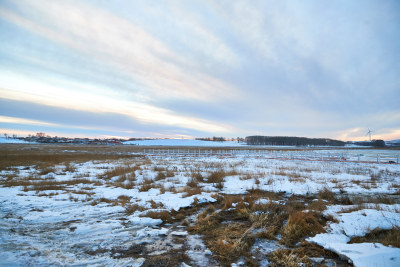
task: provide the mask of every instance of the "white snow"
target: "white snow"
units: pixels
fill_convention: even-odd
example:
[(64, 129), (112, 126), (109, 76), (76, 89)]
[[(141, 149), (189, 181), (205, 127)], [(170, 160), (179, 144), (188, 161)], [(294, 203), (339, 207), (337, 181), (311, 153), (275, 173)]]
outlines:
[[(106, 253), (90, 255), (85, 252), (100, 249), (108, 250), (117, 247), (128, 247), (133, 244), (147, 244), (174, 236), (187, 240), (188, 247), (187, 254), (198, 266), (209, 266), (214, 264), (210, 258), (211, 251), (207, 250), (200, 236), (190, 235), (185, 229), (171, 230), (171, 225), (163, 224), (162, 220), (145, 217), (148, 211), (173, 211), (192, 206), (196, 202), (201, 203), (216, 202), (213, 193), (232, 194), (245, 194), (252, 189), (299, 194), (315, 193), (326, 188), (337, 194), (343, 193), (369, 195), (397, 193), (400, 180), (400, 165), (346, 162), (322, 162), (298, 160), (278, 160), (240, 154), (231, 158), (215, 157), (182, 158), (166, 157), (157, 159), (147, 158), (147, 163), (135, 172), (135, 180), (131, 190), (112, 184), (121, 177), (112, 177), (109, 183), (99, 178), (108, 168), (130, 164), (135, 164), (135, 160), (98, 162), (92, 161), (70, 164), (76, 169), (74, 173), (63, 172), (64, 165), (56, 166), (54, 172), (39, 177), (57, 181), (67, 181), (80, 176), (91, 181), (100, 181), (102, 185), (93, 185), (77, 184), (69, 186), (64, 190), (45, 190), (46, 194), (56, 194), (52, 196), (40, 196), (34, 191), (24, 191), (24, 187), (0, 187), (0, 265), (33, 265), (42, 266), (67, 265), (140, 266), (145, 259), (115, 259)], [(395, 226), (400, 226), (399, 205), (365, 204), (360, 210), (349, 212), (344, 211), (355, 206), (330, 205), (324, 214), (334, 216), (338, 222), (329, 224), (326, 228), (327, 232), (310, 238), (309, 240), (347, 257), (357, 265), (383, 263), (391, 267), (399, 264), (400, 249), (386, 247), (380, 244), (347, 244), (352, 237), (364, 235), (375, 228), (390, 229)], [(222, 190), (218, 189), (216, 185), (204, 182), (198, 183), (203, 193), (190, 196), (185, 195), (184, 188), (192, 178), (191, 173), (200, 170), (206, 182), (210, 172), (218, 170), (235, 173), (224, 178)], [(128, 205), (137, 205), (139, 209), (127, 216), (125, 208), (114, 203), (101, 202), (93, 205), (86, 199), (90, 197), (73, 191), (89, 191), (93, 200), (104, 198), (111, 201), (116, 201), (123, 195), (128, 197)], [(13, 173), (19, 178), (25, 178), (38, 171), (35, 166), (20, 166), (0, 171), (0, 179), (5, 181)], [(144, 180), (155, 179), (158, 173), (155, 167), (174, 170), (173, 176), (153, 183), (152, 188), (146, 191), (139, 191)], [(269, 251), (275, 248), (275, 243), (264, 243), (260, 241), (255, 246), (261, 251)], [(255, 204), (265, 204), (271, 201), (266, 198), (261, 198)], [(365, 155), (373, 156), (373, 152), (364, 151)]]
[(161, 219), (154, 219), (146, 217), (142, 217), (130, 216), (128, 218), (131, 223), (133, 224), (147, 226), (155, 226), (163, 223)]
[(171, 232), (172, 235), (179, 236), (187, 236), (188, 234), (188, 232), (186, 231), (175, 231)]
[(152, 140), (146, 140), (126, 141), (122, 143), (128, 145), (152, 146), (176, 146), (205, 147), (228, 147), (247, 146), (247, 144), (242, 142), (240, 143), (233, 141), (225, 141), (221, 142), (215, 141), (207, 141), (188, 139), (156, 139)]
[(338, 221), (338, 223), (330, 223), (326, 233), (317, 234), (316, 236), (308, 238), (308, 241), (313, 242), (325, 248), (345, 256), (356, 266), (399, 266), (400, 262), (400, 249), (387, 247), (381, 244), (373, 243), (361, 243), (347, 244), (352, 237), (363, 236), (374, 229), (391, 229), (394, 227), (400, 227), (400, 214), (398, 212), (400, 205), (386, 205), (380, 204), (378, 210), (368, 208), (350, 212), (340, 213), (347, 206), (331, 206), (325, 212), (325, 214), (333, 215)]
[(33, 142), (29, 142), (22, 140), (11, 138), (0, 137), (0, 144), (26, 144), (31, 143)]
[(328, 249), (332, 250), (340, 255), (343, 255), (350, 259), (354, 266), (370, 267), (383, 266), (388, 267), (392, 266), (395, 267), (400, 266), (400, 249), (398, 248), (387, 247), (381, 244), (377, 243), (358, 243), (348, 244), (338, 243), (334, 243), (329, 245)]
[(202, 240), (200, 235), (190, 235), (188, 236), (187, 237), (187, 243), (189, 247), (186, 253), (196, 264), (198, 266), (204, 267), (213, 266), (210, 262), (209, 255), (212, 255), (212, 252), (206, 248), (205, 244)]
[(162, 235), (167, 235), (168, 231), (168, 229), (167, 228), (155, 229), (147, 227), (146, 227), (138, 231), (137, 232), (136, 237), (139, 238), (148, 237), (152, 237)]

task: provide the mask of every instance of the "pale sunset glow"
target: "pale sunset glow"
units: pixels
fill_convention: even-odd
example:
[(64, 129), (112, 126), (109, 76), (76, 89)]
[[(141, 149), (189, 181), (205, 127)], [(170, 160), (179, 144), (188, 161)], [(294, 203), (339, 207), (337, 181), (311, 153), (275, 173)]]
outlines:
[(344, 140), (366, 140), (368, 128), (372, 129), (374, 138), (387, 140), (400, 139), (400, 55), (398, 51), (400, 44), (400, 4), (396, 1), (264, 1), (89, 1), (5, 0), (0, 3), (0, 127), (3, 132), (24, 134), (37, 132), (56, 133), (60, 135), (139, 137), (190, 137), (217, 136), (236, 137), (256, 134), (334, 138)]

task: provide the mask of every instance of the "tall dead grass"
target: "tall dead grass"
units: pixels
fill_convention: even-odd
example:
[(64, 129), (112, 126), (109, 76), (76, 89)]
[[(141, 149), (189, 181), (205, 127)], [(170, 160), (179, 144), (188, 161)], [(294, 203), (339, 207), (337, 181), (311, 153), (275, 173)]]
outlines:
[(319, 233), (325, 232), (324, 227), (325, 223), (323, 217), (319, 213), (311, 211), (312, 212), (304, 212), (300, 211), (289, 215), (289, 219), (287, 223), (283, 228), (281, 232), (282, 236), (281, 240), (279, 242), (288, 246), (292, 246), (298, 242), (302, 239), (307, 236), (313, 236)]

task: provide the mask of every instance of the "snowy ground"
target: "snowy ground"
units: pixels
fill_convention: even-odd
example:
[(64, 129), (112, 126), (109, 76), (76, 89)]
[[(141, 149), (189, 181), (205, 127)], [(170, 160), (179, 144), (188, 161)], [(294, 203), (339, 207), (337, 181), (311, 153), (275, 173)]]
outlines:
[[(353, 237), (366, 235), (373, 229), (399, 229), (400, 225), (400, 164), (373, 164), (346, 162), (328, 162), (267, 159), (242, 155), (235, 157), (152, 157), (131, 157), (91, 160), (83, 159), (70, 159), (66, 162), (37, 162), (24, 159), (27, 164), (2, 166), (0, 173), (0, 266), (80, 266), (84, 265), (107, 266), (144, 266), (162, 262), (167, 265), (215, 266), (221, 259), (221, 248), (228, 247), (233, 238), (228, 236), (220, 240), (217, 247), (212, 247), (213, 242), (194, 229), (198, 225), (200, 213), (209, 212), (210, 216), (219, 216), (219, 223), (229, 226), (239, 223), (250, 230), (244, 233), (251, 236), (251, 247), (233, 264), (246, 266), (246, 257), (252, 257), (254, 261), (263, 266), (271, 262), (273, 252), (279, 249), (288, 249), (295, 252), (300, 243), (281, 242), (281, 236), (285, 237), (284, 227), (271, 240), (259, 234), (267, 229), (268, 222), (254, 223), (253, 217), (264, 213), (259, 207), (266, 209), (273, 207), (284, 209), (295, 195), (298, 202), (303, 200), (301, 213), (313, 210), (314, 202), (323, 203), (322, 217), (331, 219), (327, 221), (323, 231), (303, 238), (339, 255), (343, 259), (324, 256), (318, 257), (308, 255), (313, 265), (322, 262), (334, 264), (334, 261), (351, 262), (358, 266), (398, 266), (400, 262), (400, 249), (374, 242), (349, 243)], [(343, 198), (351, 199), (353, 203), (345, 204), (328, 199), (320, 192), (331, 192), (336, 199)], [(242, 211), (244, 206), (250, 219), (232, 219), (232, 212)], [(227, 197), (231, 195), (239, 197), (231, 203), (227, 203)], [(215, 211), (204, 211), (209, 204), (214, 205)], [(244, 197), (253, 196), (254, 204)], [(283, 222), (288, 224), (289, 212)]]
[(339, 221), (336, 223), (331, 223), (328, 228), (328, 233), (322, 233), (308, 239), (308, 240), (346, 257), (356, 266), (400, 266), (400, 249), (386, 246), (378, 243), (356, 243), (348, 244), (351, 238), (367, 235), (373, 229), (380, 229), (385, 230), (400, 227), (400, 204), (391, 205), (379, 204), (368, 204), (355, 211), (347, 213), (346, 209), (353, 208), (341, 205), (335, 206), (330, 206), (324, 213), (328, 215), (332, 215)]
[(0, 144), (26, 144), (31, 143), (23, 140), (22, 140), (11, 138), (0, 137)]
[(152, 140), (146, 140), (126, 141), (122, 144), (129, 145), (152, 146), (179, 146), (200, 147), (231, 147), (246, 146), (246, 143), (242, 142), (228, 141), (221, 142), (213, 141), (206, 141), (190, 139), (156, 139)]

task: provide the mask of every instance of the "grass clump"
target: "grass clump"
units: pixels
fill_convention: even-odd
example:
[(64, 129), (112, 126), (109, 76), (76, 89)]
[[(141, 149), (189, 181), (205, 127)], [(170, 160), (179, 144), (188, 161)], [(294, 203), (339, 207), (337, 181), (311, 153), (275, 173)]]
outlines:
[(189, 263), (190, 261), (189, 257), (188, 257), (184, 251), (176, 250), (172, 250), (167, 253), (162, 255), (155, 255), (149, 256), (146, 260), (141, 266), (144, 267), (163, 267), (168, 266), (175, 267), (182, 266), (185, 262)]
[(165, 210), (161, 210), (163, 211), (148, 211), (145, 215), (141, 215), (141, 217), (149, 217), (153, 219), (160, 219), (165, 223), (171, 223), (173, 222), (173, 218), (169, 211)]
[(121, 166), (113, 167), (110, 169), (104, 172), (103, 174), (99, 175), (99, 178), (105, 180), (109, 180), (114, 177), (119, 176), (125, 177), (125, 179), (131, 180), (135, 178), (135, 171), (140, 169), (140, 165), (136, 165), (132, 166), (128, 165), (126, 166)]
[(125, 208), (125, 212), (127, 215), (131, 215), (137, 211), (144, 211), (145, 209), (144, 207), (137, 204), (128, 204), (124, 206)]
[(378, 228), (374, 229), (364, 236), (360, 237), (355, 237), (351, 239), (349, 243), (366, 243), (364, 242), (373, 243), (380, 243), (386, 246), (391, 246), (395, 247), (400, 248), (400, 227), (394, 227), (394, 228), (386, 230), (387, 229), (380, 229)]
[(160, 170), (157, 174), (156, 178), (155, 176), (155, 181), (158, 181), (166, 179), (166, 177), (167, 177), (165, 173), (161, 171)]
[(153, 186), (150, 184), (144, 184), (138, 189), (140, 193), (141, 192), (146, 192), (150, 190)]
[(321, 214), (313, 211), (307, 212), (299, 211), (289, 215), (289, 219), (287, 223), (283, 228), (281, 232), (282, 236), (280, 243), (281, 243), (287, 246), (292, 246), (298, 242), (303, 238), (307, 236), (316, 235), (314, 234), (325, 232), (323, 226), (325, 222)]
[(334, 193), (330, 190), (328, 188), (324, 187), (323, 190), (321, 190), (318, 194), (318, 196), (322, 199), (326, 200), (332, 203), (336, 203), (337, 201), (335, 195), (335, 193)]
[(226, 175), (225, 171), (221, 170), (216, 170), (218, 171), (211, 172), (211, 173), (207, 179), (207, 182), (210, 183), (222, 183), (224, 178)]
[(292, 267), (305, 266), (309, 266), (312, 264), (311, 263), (308, 257), (304, 255), (301, 256), (297, 254), (295, 250), (291, 249), (278, 249), (274, 251), (269, 255), (269, 259), (271, 262), (271, 266), (279, 266)]
[(185, 187), (183, 192), (185, 193), (184, 197), (187, 197), (200, 194), (202, 193), (201, 188), (197, 187)]

